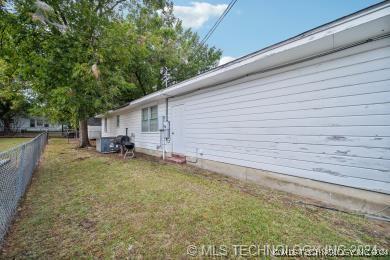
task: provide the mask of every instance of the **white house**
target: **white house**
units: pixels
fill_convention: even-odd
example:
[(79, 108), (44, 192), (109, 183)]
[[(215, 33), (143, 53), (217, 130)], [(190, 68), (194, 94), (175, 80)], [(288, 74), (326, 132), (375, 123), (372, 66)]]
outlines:
[(89, 139), (96, 139), (101, 137), (101, 118), (89, 118), (88, 121), (88, 135)]
[[(17, 117), (13, 118), (11, 125), (11, 130), (15, 132), (40, 132), (44, 131), (55, 132), (60, 131), (62, 130), (62, 126), (61, 124), (49, 122), (49, 120), (43, 117), (30, 116), (28, 117)], [(5, 130), (0, 119), (0, 121), (0, 132)]]
[[(372, 212), (377, 211), (390, 204), (390, 2), (386, 1), (243, 57), (167, 88), (131, 102), (126, 106), (103, 114), (102, 137), (128, 134), (133, 136), (137, 151), (161, 156), (164, 146), (167, 153), (176, 153), (185, 156), (189, 163), (244, 180), (258, 182), (274, 188), (314, 198), (346, 208)], [(162, 120), (170, 121), (170, 142), (163, 146), (163, 132), (158, 131)], [(390, 216), (390, 209), (381, 212)]]

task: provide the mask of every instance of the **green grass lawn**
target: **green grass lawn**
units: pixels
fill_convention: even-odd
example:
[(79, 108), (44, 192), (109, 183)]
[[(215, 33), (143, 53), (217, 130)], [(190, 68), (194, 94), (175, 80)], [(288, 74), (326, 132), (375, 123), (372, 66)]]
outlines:
[(270, 244), (347, 245), (365, 244), (374, 245), (388, 249), (390, 244), (389, 225), (382, 222), (371, 222), (361, 217), (310, 207), (305, 207), (294, 202), (299, 198), (281, 192), (277, 192), (190, 167), (163, 164), (143, 156), (136, 159), (123, 161), (115, 155), (103, 156), (92, 151), (76, 149), (73, 144), (66, 144), (66, 140), (51, 139), (44, 155), (44, 159), (35, 175), (19, 211), (19, 215), (11, 229), (0, 258), (109, 258), (142, 257), (179, 258), (186, 257), (186, 250), (189, 245), (196, 245), (199, 249), (203, 245), (225, 245), (230, 249), (232, 245)]
[(0, 138), (0, 152), (7, 150), (20, 144), (26, 142), (27, 142), (32, 139), (30, 138)]

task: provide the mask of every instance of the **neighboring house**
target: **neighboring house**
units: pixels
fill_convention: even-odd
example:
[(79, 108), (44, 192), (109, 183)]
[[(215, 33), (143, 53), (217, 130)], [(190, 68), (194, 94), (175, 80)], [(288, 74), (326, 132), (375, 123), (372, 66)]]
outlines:
[(39, 131), (46, 131), (53, 132), (62, 131), (63, 127), (61, 124), (48, 122), (50, 121), (49, 120), (43, 117), (31, 117), (27, 118), (23, 118), (19, 119), (20, 123), (20, 126), (19, 126), (22, 131), (32, 132)]
[(390, 6), (388, 1), (368, 8), (243, 57), (160, 91), (131, 102), (126, 106), (103, 114), (102, 137), (132, 134), (138, 152), (161, 155), (162, 147), (159, 126), (162, 120), (168, 119), (170, 123), (170, 143), (166, 145), (166, 152), (186, 155), (187, 161), (201, 167), (241, 179), (259, 182), (271, 187), (333, 203), (343, 207), (373, 212), (390, 203)]
[(96, 139), (101, 137), (101, 118), (89, 118), (88, 121), (88, 135), (89, 139)]
[[(11, 130), (14, 132), (40, 132), (44, 131), (55, 132), (62, 131), (63, 127), (61, 124), (48, 122), (50, 121), (43, 117), (28, 116), (30, 117), (16, 117), (12, 120), (11, 125)], [(4, 131), (3, 126), (0, 126), (0, 131)]]

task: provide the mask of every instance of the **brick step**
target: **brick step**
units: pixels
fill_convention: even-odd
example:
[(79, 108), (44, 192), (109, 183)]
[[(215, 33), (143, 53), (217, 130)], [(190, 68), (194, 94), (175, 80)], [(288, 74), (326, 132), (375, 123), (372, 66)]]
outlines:
[(167, 156), (166, 161), (173, 163), (181, 164), (185, 164), (186, 162), (186, 158), (183, 156), (171, 156), (173, 157), (168, 157)]
[(185, 158), (185, 156), (181, 154), (173, 153), (171, 153), (171, 156), (174, 157), (181, 158)]

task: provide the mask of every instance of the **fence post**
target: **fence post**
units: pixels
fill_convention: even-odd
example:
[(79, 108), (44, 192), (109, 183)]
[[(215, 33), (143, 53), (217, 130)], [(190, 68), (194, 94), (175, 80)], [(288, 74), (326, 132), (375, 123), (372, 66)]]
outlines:
[(20, 158), (18, 173), (18, 183), (19, 181), (17, 188), (17, 200), (22, 196), (24, 188), (23, 189), (24, 180), (23, 182), (24, 176), (24, 164), (25, 150), (26, 144), (21, 145)]

